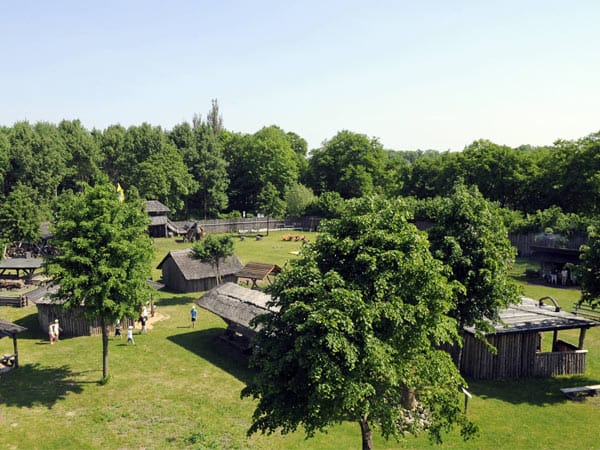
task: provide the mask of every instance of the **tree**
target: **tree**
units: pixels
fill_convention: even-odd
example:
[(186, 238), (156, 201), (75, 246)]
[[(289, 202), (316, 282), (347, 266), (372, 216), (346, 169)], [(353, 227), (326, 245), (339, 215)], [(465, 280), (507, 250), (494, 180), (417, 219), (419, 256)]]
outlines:
[(299, 183), (290, 187), (287, 191), (285, 196), (286, 210), (286, 215), (293, 217), (301, 217), (305, 212), (308, 206), (316, 200), (316, 198), (311, 189)]
[[(466, 434), (473, 432), (473, 427), (462, 414), (458, 386), (464, 382), (448, 354), (438, 349), (440, 344), (456, 339), (456, 322), (446, 315), (452, 307), (452, 289), (442, 274), (442, 263), (434, 258), (429, 251), (426, 236), (407, 220), (408, 216), (403, 202), (366, 198), (351, 202), (348, 210), (341, 218), (323, 222), (316, 242), (305, 247), (298, 259), (291, 262), (277, 278), (270, 289), (274, 313), (258, 316), (253, 323), (258, 329), (253, 345), (251, 366), (257, 370), (255, 376), (242, 391), (242, 395), (258, 399), (249, 433), (291, 432), (302, 426), (309, 437), (333, 424), (348, 420), (360, 424), (364, 449), (372, 449), (372, 428), (376, 425), (385, 438), (401, 439), (404, 431), (415, 432), (426, 427), (434, 439), (440, 440), (442, 432), (459, 422)], [(427, 416), (425, 421), (415, 418), (418, 412)], [(419, 407), (414, 409), (415, 392)]]
[(284, 200), (280, 198), (278, 189), (271, 183), (269, 181), (258, 195), (256, 206), (257, 210), (264, 214), (267, 218), (267, 236), (269, 233), (269, 217), (281, 217), (285, 212), (286, 205)]
[(318, 193), (326, 191), (336, 191), (344, 198), (354, 198), (374, 193), (379, 180), (383, 179), (383, 170), (386, 159), (386, 155), (381, 144), (374, 138), (370, 139), (365, 135), (343, 130), (331, 139), (323, 143), (323, 147), (312, 152), (309, 163), (312, 188)]
[(221, 284), (222, 278), (220, 271), (220, 259), (233, 255), (234, 251), (233, 241), (230, 235), (215, 235), (209, 234), (202, 240), (195, 243), (192, 248), (193, 256), (204, 262), (210, 263), (216, 271), (216, 278), (217, 284)]
[(481, 329), (486, 329), (485, 319), (498, 319), (498, 311), (518, 299), (518, 290), (515, 284), (510, 281), (509, 273), (515, 256), (515, 250), (511, 244), (498, 207), (490, 201), (486, 200), (475, 186), (468, 187), (459, 183), (450, 196), (432, 204), (437, 207), (433, 219), (435, 223), (428, 231), (432, 253), (451, 268), (451, 279), (459, 282), (462, 288), (456, 290), (457, 302), (450, 314), (456, 319), (460, 331), (465, 326), (475, 326)]
[(64, 194), (61, 199), (52, 243), (59, 248), (59, 254), (47, 260), (46, 269), (60, 287), (56, 297), (65, 301), (64, 307), (68, 309), (82, 307), (85, 318), (99, 321), (102, 331), (103, 363), (103, 380), (108, 378), (108, 325), (125, 317), (134, 317), (147, 297), (147, 280), (150, 274), (150, 265), (153, 252), (150, 239), (147, 233), (148, 220), (142, 200), (128, 193), (125, 202), (121, 202), (114, 186), (106, 182), (92, 187), (84, 185), (82, 192)]
[(589, 238), (587, 244), (582, 246), (581, 263), (577, 272), (577, 277), (581, 286), (581, 298), (580, 303), (586, 303), (595, 308), (600, 304), (600, 239), (599, 228), (597, 225), (589, 227)]
[(43, 212), (44, 208), (40, 206), (37, 191), (31, 187), (18, 182), (17, 184), (9, 194), (4, 202), (0, 204), (0, 234), (7, 243), (22, 242), (34, 243), (38, 241), (40, 236), (40, 225), (43, 219)]
[(219, 111), (219, 108), (217, 99), (211, 99), (211, 108), (207, 115), (207, 124), (215, 135), (217, 135), (224, 129), (223, 124), (223, 120), (222, 116)]

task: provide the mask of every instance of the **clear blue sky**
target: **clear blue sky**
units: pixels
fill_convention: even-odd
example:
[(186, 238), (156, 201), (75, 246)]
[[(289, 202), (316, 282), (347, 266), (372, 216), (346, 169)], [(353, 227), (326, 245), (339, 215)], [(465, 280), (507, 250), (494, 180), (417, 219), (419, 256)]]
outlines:
[(550, 144), (557, 139), (577, 139), (600, 129), (600, 1), (568, 1), (312, 1), (214, 1), (18, 1), (0, 0), (0, 125), (11, 126), (19, 120), (58, 122), (63, 119), (80, 119), (88, 130), (119, 123), (126, 127), (146, 122), (168, 129), (199, 114), (205, 115), (213, 98), (218, 99), (226, 129), (250, 133), (273, 124), (302, 135), (313, 149), (343, 128), (378, 138), (387, 149), (461, 149), (479, 137), (510, 146)]

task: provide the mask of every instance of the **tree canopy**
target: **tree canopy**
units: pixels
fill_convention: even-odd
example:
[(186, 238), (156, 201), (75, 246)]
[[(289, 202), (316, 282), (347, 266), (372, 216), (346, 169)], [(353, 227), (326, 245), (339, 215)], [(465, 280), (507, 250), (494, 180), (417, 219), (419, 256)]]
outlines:
[[(438, 349), (441, 344), (451, 342), (457, 338), (455, 321), (447, 315), (453, 306), (452, 287), (443, 276), (442, 264), (430, 254), (426, 235), (409, 222), (407, 209), (402, 202), (377, 199), (362, 199), (351, 203), (346, 213), (323, 224), (317, 242), (306, 247), (277, 278), (270, 289), (276, 313), (260, 316), (254, 321), (260, 328), (253, 343), (252, 365), (258, 373), (241, 394), (259, 399), (249, 432), (291, 432), (301, 425), (309, 436), (341, 421), (353, 421), (360, 425), (365, 449), (372, 448), (371, 429), (379, 430), (383, 436), (400, 439), (406, 430), (416, 433), (426, 427), (437, 441), (453, 424), (460, 423), (466, 434), (474, 430), (462, 413), (458, 386), (464, 382), (447, 353)], [(426, 422), (413, 419), (417, 411), (426, 415)], [(411, 400), (416, 391), (418, 409)]]
[(64, 194), (60, 200), (54, 232), (53, 243), (59, 250), (58, 254), (47, 260), (46, 269), (60, 287), (56, 297), (64, 302), (65, 309), (82, 308), (85, 318), (99, 321), (102, 329), (103, 353), (103, 379), (108, 378), (108, 325), (119, 319), (135, 317), (141, 306), (148, 299), (148, 287), (146, 282), (150, 274), (150, 265), (153, 252), (150, 239), (147, 233), (148, 219), (141, 200), (132, 195), (126, 195), (126, 202), (121, 202), (114, 186), (105, 182), (92, 187), (84, 185), (82, 192)]
[(217, 276), (217, 284), (221, 284), (222, 278), (220, 271), (220, 259), (233, 255), (234, 251), (233, 241), (230, 235), (215, 235), (209, 234), (202, 240), (195, 242), (192, 248), (194, 257), (204, 262), (210, 263), (215, 269)]

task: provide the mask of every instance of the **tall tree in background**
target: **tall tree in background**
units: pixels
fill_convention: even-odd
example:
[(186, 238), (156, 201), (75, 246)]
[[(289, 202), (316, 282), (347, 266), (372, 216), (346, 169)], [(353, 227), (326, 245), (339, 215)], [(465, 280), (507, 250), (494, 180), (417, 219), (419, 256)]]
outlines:
[(215, 135), (217, 135), (224, 129), (223, 124), (223, 119), (220, 113), (217, 99), (212, 99), (211, 104), (211, 108), (207, 115), (207, 123), (210, 128)]
[[(452, 289), (442, 274), (442, 264), (429, 253), (427, 237), (409, 223), (405, 206), (400, 201), (388, 202), (376, 199), (362, 199), (351, 204), (343, 217), (322, 223), (316, 243), (307, 247), (276, 279), (270, 290), (276, 312), (260, 316), (253, 322), (260, 327), (254, 341), (251, 362), (257, 373), (241, 394), (258, 400), (249, 432), (291, 432), (301, 425), (309, 436), (341, 421), (355, 421), (361, 428), (363, 449), (372, 449), (372, 429), (375, 425), (385, 437), (403, 438), (404, 430), (415, 433), (427, 427), (434, 439), (440, 440), (442, 432), (459, 422), (467, 434), (474, 430), (462, 412), (458, 385), (464, 382), (447, 353), (438, 349), (440, 344), (456, 339), (456, 322), (446, 315), (452, 307)], [(426, 420), (420, 420), (414, 406), (414, 393)]]
[(596, 224), (588, 229), (589, 237), (587, 244), (582, 247), (582, 253), (580, 257), (581, 261), (577, 274), (578, 279), (581, 286), (581, 298), (580, 303), (585, 303), (596, 309), (600, 304), (600, 227)]
[(383, 172), (386, 156), (382, 146), (376, 138), (370, 139), (365, 135), (343, 130), (336, 134), (333, 138), (323, 143), (323, 147), (312, 152), (309, 162), (311, 177), (311, 187), (318, 193), (329, 191), (336, 191), (344, 198), (355, 198), (374, 193), (379, 182), (383, 177)]
[(70, 121), (64, 120), (58, 124), (58, 131), (63, 141), (69, 157), (67, 174), (62, 184), (63, 188), (67, 188), (76, 189), (78, 182), (84, 182), (90, 184), (94, 184), (96, 180), (100, 177), (103, 158), (99, 143), (88, 130), (84, 128), (79, 120)]
[(151, 242), (147, 233), (148, 219), (142, 201), (128, 193), (125, 202), (121, 202), (113, 184), (104, 183), (93, 187), (85, 186), (82, 192), (75, 194), (65, 194), (61, 200), (54, 232), (53, 242), (60, 250), (59, 254), (50, 258), (47, 262), (46, 269), (60, 287), (56, 296), (65, 301), (64, 308), (83, 308), (84, 316), (93, 321), (99, 321), (102, 331), (103, 379), (108, 378), (108, 326), (118, 319), (134, 317), (148, 297), (148, 287), (146, 281), (150, 275), (150, 265), (153, 253)]
[(287, 215), (293, 217), (300, 217), (304, 215), (308, 207), (317, 200), (311, 189), (299, 183), (290, 187), (285, 194), (286, 212)]
[(275, 186), (272, 183), (268, 182), (258, 195), (256, 205), (257, 211), (265, 215), (267, 219), (267, 235), (269, 235), (269, 220), (271, 216), (277, 218), (282, 216), (285, 212), (285, 201), (279, 196), (279, 192)]
[(6, 243), (13, 243), (22, 242), (35, 243), (39, 241), (40, 233), (40, 225), (44, 217), (45, 206), (40, 205), (37, 191), (31, 187), (18, 182), (3, 202), (0, 203), (0, 235)]

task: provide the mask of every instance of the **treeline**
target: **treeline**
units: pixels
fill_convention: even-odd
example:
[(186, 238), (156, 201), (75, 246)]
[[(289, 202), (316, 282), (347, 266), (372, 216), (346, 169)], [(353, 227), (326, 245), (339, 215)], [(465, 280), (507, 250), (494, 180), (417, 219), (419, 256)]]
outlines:
[(505, 208), (508, 223), (520, 229), (558, 227), (570, 232), (585, 230), (589, 217), (597, 214), (600, 207), (600, 132), (575, 141), (558, 141), (553, 146), (511, 148), (483, 140), (473, 142), (461, 152), (401, 151), (386, 150), (377, 139), (343, 130), (309, 153), (306, 141), (295, 133), (273, 126), (265, 127), (253, 134), (237, 133), (224, 128), (217, 102), (213, 103), (205, 119), (197, 116), (168, 130), (145, 123), (127, 128), (114, 124), (103, 130), (88, 130), (77, 120), (56, 124), (19, 122), (0, 129), (0, 202), (3, 215), (33, 208), (32, 215), (48, 217), (58, 196), (64, 191), (77, 190), (80, 182), (92, 184), (107, 177), (114, 184), (119, 183), (127, 193), (134, 191), (143, 198), (159, 200), (171, 208), (173, 218), (212, 218), (262, 213), (274, 216), (311, 214), (326, 217), (335, 216), (346, 199), (378, 194), (391, 198), (400, 196), (427, 199), (447, 195), (457, 183), (476, 186), (485, 197)]

